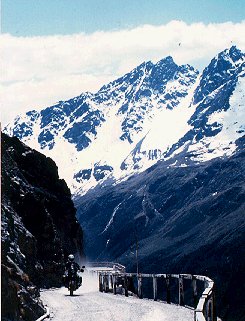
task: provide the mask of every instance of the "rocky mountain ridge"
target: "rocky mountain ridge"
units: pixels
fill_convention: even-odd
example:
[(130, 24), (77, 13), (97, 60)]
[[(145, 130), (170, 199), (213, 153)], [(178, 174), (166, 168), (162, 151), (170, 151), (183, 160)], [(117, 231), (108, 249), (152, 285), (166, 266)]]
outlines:
[[(58, 165), (60, 175), (65, 178), (74, 193), (83, 194), (91, 188), (99, 184), (104, 186), (117, 183), (135, 173), (145, 170), (160, 160), (172, 159), (172, 163), (176, 166), (185, 166), (193, 162), (200, 162), (217, 157), (232, 154), (236, 148), (235, 140), (244, 135), (244, 126), (242, 119), (244, 112), (244, 95), (245, 89), (244, 73), (245, 55), (234, 46), (218, 54), (199, 76), (197, 70), (188, 65), (178, 66), (171, 57), (166, 57), (155, 64), (151, 62), (145, 62), (122, 77), (102, 87), (97, 93), (93, 94), (88, 92), (67, 101), (60, 101), (55, 105), (39, 111), (31, 111), (17, 118), (3, 130), (10, 135), (18, 137), (30, 146), (44, 153), (54, 159)], [(61, 155), (60, 150), (67, 151)], [(181, 156), (185, 154), (187, 159)], [(180, 164), (178, 159), (183, 160)]]

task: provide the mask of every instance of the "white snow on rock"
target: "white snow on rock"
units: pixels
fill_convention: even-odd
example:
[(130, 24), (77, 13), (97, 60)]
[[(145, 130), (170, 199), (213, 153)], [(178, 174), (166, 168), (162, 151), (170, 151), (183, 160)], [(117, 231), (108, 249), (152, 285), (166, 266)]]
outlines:
[(177, 166), (185, 166), (185, 154), (188, 154), (188, 162), (203, 162), (218, 157), (229, 156), (234, 153), (237, 147), (236, 140), (244, 134), (244, 101), (245, 83), (244, 79), (245, 65), (245, 54), (234, 46), (218, 54), (198, 77), (199, 72), (188, 65), (177, 66), (171, 57), (167, 57), (154, 64), (150, 62), (145, 62), (120, 78), (104, 86), (96, 93), (87, 92), (67, 101), (59, 101), (53, 106), (48, 107), (39, 112), (31, 111), (16, 117), (12, 124), (7, 125), (3, 130), (11, 136), (15, 135), (28, 145), (50, 157), (56, 162), (59, 170), (59, 176), (65, 179), (74, 196), (85, 194), (91, 188), (119, 183), (133, 175), (145, 170), (160, 160), (169, 160), (178, 158)]
[(234, 91), (230, 99), (230, 108), (226, 111), (216, 112), (210, 115), (208, 122), (210, 125), (216, 122), (222, 126), (222, 130), (214, 137), (206, 137), (198, 142), (191, 145), (188, 150), (190, 152), (195, 152), (195, 161), (206, 161), (218, 157), (226, 156), (230, 156), (235, 151), (237, 147), (235, 142), (238, 138), (243, 136), (245, 132), (245, 127), (244, 123), (245, 117), (245, 78), (240, 77), (238, 82)]
[(41, 298), (45, 304), (50, 308), (50, 320), (55, 321), (65, 320), (66, 321), (79, 321), (83, 320), (90, 321), (176, 321), (193, 321), (194, 317), (194, 313), (193, 310), (178, 306), (166, 304), (161, 302), (155, 302), (151, 300), (142, 299), (142, 300), (135, 297), (126, 297), (122, 295), (117, 295), (101, 293), (98, 290), (98, 282), (96, 277), (84, 273), (83, 284), (81, 288), (74, 292), (74, 296), (70, 297), (67, 288), (44, 290), (41, 293)]

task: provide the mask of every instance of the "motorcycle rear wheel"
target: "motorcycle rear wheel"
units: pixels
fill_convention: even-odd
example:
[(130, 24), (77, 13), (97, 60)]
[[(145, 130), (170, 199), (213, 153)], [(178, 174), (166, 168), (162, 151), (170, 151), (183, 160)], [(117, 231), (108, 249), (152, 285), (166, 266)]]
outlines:
[(70, 291), (70, 296), (73, 296), (73, 291), (74, 293), (75, 284), (73, 280), (72, 282), (71, 280), (69, 289)]

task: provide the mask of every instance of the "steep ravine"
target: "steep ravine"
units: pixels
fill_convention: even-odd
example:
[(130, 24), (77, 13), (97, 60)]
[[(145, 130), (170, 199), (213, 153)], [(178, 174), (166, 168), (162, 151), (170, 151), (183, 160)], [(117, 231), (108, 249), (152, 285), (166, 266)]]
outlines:
[(82, 230), (75, 217), (76, 211), (72, 201), (70, 192), (64, 180), (59, 179), (56, 165), (51, 159), (31, 149), (22, 143), (16, 138), (11, 138), (3, 133), (1, 137), (2, 147), (2, 255), (2, 320), (14, 321), (18, 320), (33, 321), (45, 312), (42, 303), (39, 299), (39, 287), (61, 286), (61, 277), (63, 269), (64, 260), (67, 254), (71, 252), (83, 256), (83, 237)]

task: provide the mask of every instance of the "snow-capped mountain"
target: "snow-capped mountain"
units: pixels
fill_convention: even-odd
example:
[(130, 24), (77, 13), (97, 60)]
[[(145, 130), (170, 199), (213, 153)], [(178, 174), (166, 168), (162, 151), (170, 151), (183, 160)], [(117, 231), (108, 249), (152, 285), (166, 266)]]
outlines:
[(87, 92), (67, 101), (60, 101), (55, 105), (39, 111), (31, 111), (18, 117), (5, 128), (5, 132), (18, 137), (27, 144), (54, 159), (59, 167), (59, 175), (64, 177), (74, 192), (82, 193), (98, 184), (111, 184), (149, 167), (161, 159), (172, 159), (175, 166), (184, 166), (191, 161), (203, 161), (219, 156), (232, 154), (236, 148), (235, 140), (244, 134), (242, 119), (244, 107), (244, 75), (245, 55), (234, 46), (217, 55), (205, 69), (202, 74), (189, 65), (178, 66), (171, 57), (166, 57), (155, 64), (151, 62), (145, 62), (122, 77), (104, 86), (95, 94)]
[(195, 111), (188, 121), (190, 128), (182, 138), (175, 144), (171, 148), (165, 155), (165, 157), (173, 157), (173, 153), (187, 156), (184, 162), (193, 161), (203, 161), (218, 157), (225, 155), (230, 155), (237, 149), (236, 140), (244, 135), (245, 125), (245, 105), (244, 101), (245, 93), (245, 55), (233, 45), (229, 50), (225, 50), (216, 56), (204, 70), (193, 96), (190, 108)]

